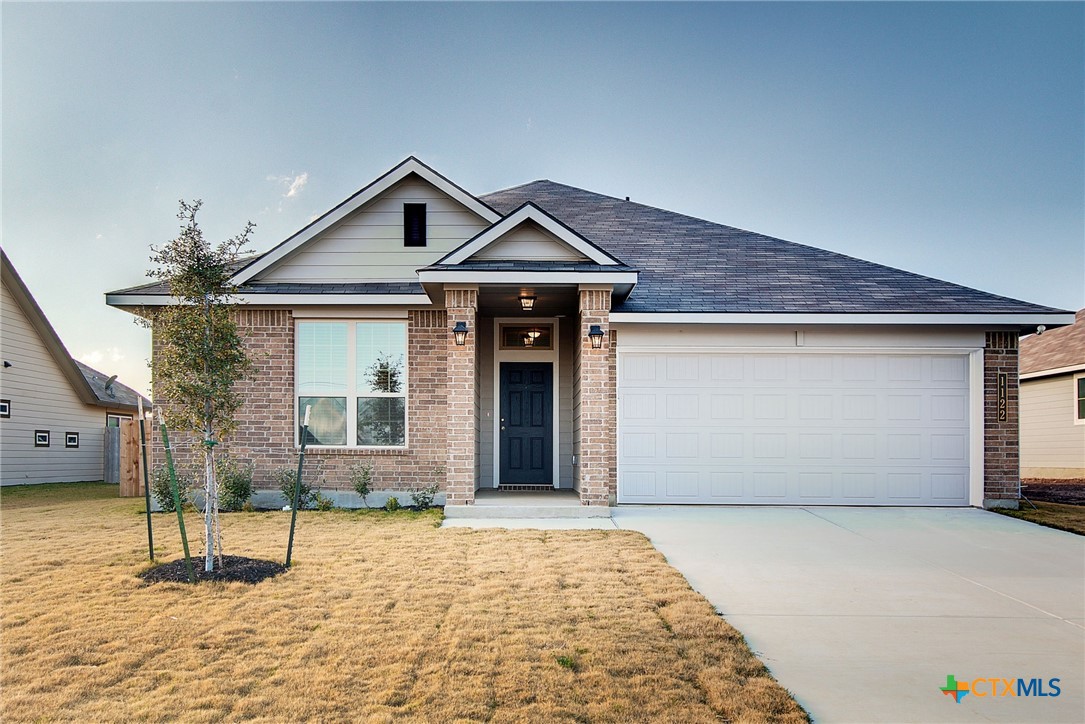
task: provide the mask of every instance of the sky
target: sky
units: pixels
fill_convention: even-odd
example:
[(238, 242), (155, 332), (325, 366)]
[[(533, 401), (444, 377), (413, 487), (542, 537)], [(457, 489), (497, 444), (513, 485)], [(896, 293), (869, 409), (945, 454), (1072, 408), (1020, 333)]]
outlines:
[(200, 225), (211, 242), (226, 239), (254, 221), (254, 250), (266, 250), (412, 154), (476, 195), (543, 178), (842, 253), (1027, 301), (1068, 309), (1085, 307), (1085, 3), (698, 3), (510, 4), (242, 3), (54, 4), (2, 2), (2, 245), (72, 355), (146, 393), (150, 334), (104, 302), (104, 292), (145, 282), (150, 248), (178, 235), (178, 199), (204, 199)]

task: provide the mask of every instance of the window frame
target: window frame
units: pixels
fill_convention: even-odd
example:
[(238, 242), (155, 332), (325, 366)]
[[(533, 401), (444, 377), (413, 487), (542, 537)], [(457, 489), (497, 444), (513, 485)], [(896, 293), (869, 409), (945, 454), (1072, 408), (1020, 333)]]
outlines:
[(1079, 393), (1079, 388), (1085, 381), (1085, 372), (1074, 374), (1071, 391), (1072, 399), (1072, 411), (1073, 421), (1075, 425), (1085, 425), (1085, 417), (1079, 417), (1079, 409), (1081, 404), (1081, 400), (1085, 399), (1085, 395)]
[[(294, 447), (300, 448), (300, 435), (302, 412), (300, 405), (301, 394), (299, 389), (300, 371), (300, 359), (298, 341), (300, 327), (305, 324), (320, 323), (342, 323), (347, 325), (346, 392), (342, 395), (303, 395), (307, 397), (345, 397), (347, 410), (346, 421), (346, 445), (308, 444), (306, 449), (376, 451), (406, 451), (410, 446), (410, 370), (409, 327), (408, 320), (399, 318), (365, 318), (307, 317), (294, 320), (294, 349), (293, 411)], [(361, 394), (357, 378), (357, 324), (400, 324), (404, 333), (403, 393), (377, 393)], [(404, 441), (402, 445), (361, 445), (357, 443), (358, 400), (372, 398), (402, 398), (404, 402)]]
[[(428, 232), (427, 205), (423, 203), (409, 203), (403, 203), (403, 243), (405, 248), (426, 248), (428, 244)], [(417, 222), (419, 237), (415, 238), (410, 235), (410, 229), (416, 224), (411, 222)]]

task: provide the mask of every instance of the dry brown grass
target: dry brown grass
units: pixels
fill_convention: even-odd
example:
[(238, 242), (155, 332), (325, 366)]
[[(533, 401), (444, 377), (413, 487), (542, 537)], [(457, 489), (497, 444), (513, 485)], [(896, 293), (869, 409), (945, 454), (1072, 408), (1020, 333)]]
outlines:
[[(142, 502), (115, 499), (115, 486), (70, 486), (59, 489), (1, 494), (0, 584), (3, 720), (364, 721), (805, 721), (805, 714), (749, 651), (743, 640), (639, 534), (619, 531), (478, 531), (437, 528), (438, 515), (331, 512), (300, 515), (293, 570), (259, 584), (145, 584), (134, 575), (147, 567)], [(282, 559), (289, 518), (280, 512), (226, 515), (223, 535), (228, 553)], [(156, 551), (163, 560), (181, 555), (174, 517), (155, 516)]]

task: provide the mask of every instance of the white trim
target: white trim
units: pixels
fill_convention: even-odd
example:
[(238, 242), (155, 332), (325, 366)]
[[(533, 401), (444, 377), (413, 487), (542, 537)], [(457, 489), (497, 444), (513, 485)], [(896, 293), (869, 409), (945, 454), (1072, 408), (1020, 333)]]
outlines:
[(977, 349), (976, 347), (907, 347), (873, 346), (789, 347), (773, 346), (717, 346), (699, 345), (693, 346), (665, 345), (645, 345), (627, 344), (623, 346), (625, 352), (648, 353), (669, 353), (673, 352), (690, 353), (783, 354), (884, 354), (895, 355), (914, 354), (929, 355), (933, 354), (946, 355), (960, 355), (969, 354)]
[(1072, 373), (1079, 371), (1085, 370), (1085, 362), (1057, 368), (1053, 368), (1027, 373), (1021, 374), (1019, 377), (1020, 380), (1027, 380), (1042, 377), (1053, 376)]
[(1079, 380), (1085, 379), (1085, 373), (1073, 375), (1072, 398), (1073, 404), (1072, 415), (1073, 423), (1076, 425), (1085, 425), (1085, 418), (1078, 418), (1078, 407), (1079, 403), (1078, 388)]
[(642, 323), (773, 324), (926, 325), (976, 325), (1013, 327), (1039, 325), (1062, 325), (1073, 324), (1074, 314), (1039, 313), (1033, 314), (904, 314), (881, 313), (825, 314), (783, 313), (680, 313), (610, 312), (610, 323)]
[(618, 285), (622, 284), (635, 285), (637, 281), (637, 271), (609, 272), (596, 271), (586, 272), (564, 271), (504, 271), (482, 270), (420, 270), (418, 274), (420, 283), (436, 283), (451, 282), (489, 284), (503, 283), (512, 284), (554, 284), (565, 283), (569, 284), (590, 283)]
[(252, 279), (276, 264), (308, 242), (389, 189), (412, 173), (417, 175), (490, 224), (497, 222), (501, 217), (495, 211), (413, 157), (409, 157), (397, 166), (271, 250), (262, 257), (240, 271), (232, 278), (231, 283), (239, 285)]
[[(267, 293), (257, 294), (241, 293), (232, 295), (231, 299), (239, 303), (263, 306), (284, 306), (289, 305), (308, 306), (323, 305), (327, 306), (348, 305), (422, 305), (429, 306), (433, 304), (427, 294), (281, 294)], [(182, 303), (178, 298), (165, 295), (109, 294), (105, 296), (107, 305), (116, 307), (135, 306), (175, 306)]]
[[(328, 309), (310, 308), (291, 309), (292, 315), (295, 319), (315, 320), (324, 319), (357, 319), (360, 310), (352, 308)], [(367, 308), (363, 311), (366, 319), (375, 321), (384, 319), (391, 320), (404, 320), (409, 318), (408, 310), (402, 308), (376, 309)]]
[(550, 214), (529, 202), (509, 216), (502, 219), (438, 261), (438, 264), (460, 264), (500, 239), (527, 221), (534, 222), (560, 241), (597, 264), (604, 265), (615, 265), (619, 263), (616, 259), (592, 244), (574, 231), (559, 222)]
[(500, 362), (548, 362), (552, 364), (552, 385), (553, 389), (552, 418), (553, 485), (555, 489), (560, 487), (560, 422), (559, 391), (560, 383), (559, 360), (560, 319), (555, 317), (531, 318), (530, 322), (541, 322), (553, 325), (553, 344), (551, 350), (517, 349), (500, 350), (500, 324), (525, 324), (524, 317), (502, 317), (493, 319), (493, 364), (492, 368), (493, 398), (493, 457), (492, 488), (497, 489), (500, 483)]
[[(307, 450), (340, 451), (344, 450), (363, 451), (405, 451), (410, 449), (410, 419), (412, 406), (410, 402), (410, 326), (405, 320), (382, 318), (355, 317), (317, 318), (310, 317), (294, 320), (293, 403), (293, 437), (295, 450), (300, 448), (298, 394), (299, 362), (297, 342), (299, 324), (316, 322), (343, 323), (347, 325), (347, 352), (346, 367), (348, 374), (347, 391), (342, 395), (347, 399), (346, 422), (346, 445), (307, 445)], [(381, 446), (352, 444), (351, 440), (357, 440), (357, 400), (364, 397), (376, 397), (399, 398), (399, 394), (358, 395), (356, 324), (368, 322), (385, 323), (402, 323), (405, 337), (403, 394), (404, 404), (404, 445)], [(352, 399), (356, 402), (352, 407), (350, 403)]]
[(970, 432), (969, 451), (969, 505), (982, 508), (984, 499), (984, 455), (985, 451), (984, 386), (984, 349), (974, 349), (969, 354), (969, 428)]

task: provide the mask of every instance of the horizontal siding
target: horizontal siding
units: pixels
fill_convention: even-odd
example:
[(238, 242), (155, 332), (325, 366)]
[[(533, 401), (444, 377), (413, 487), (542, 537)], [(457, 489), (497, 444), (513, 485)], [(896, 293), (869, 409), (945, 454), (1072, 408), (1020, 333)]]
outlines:
[(1020, 390), (1020, 417), (1021, 467), (1025, 476), (1029, 476), (1028, 469), (1052, 468), (1077, 469), (1085, 477), (1085, 424), (1074, 424), (1075, 406), (1073, 375), (1065, 375), (1022, 382)]
[[(0, 301), (0, 345), (3, 349), (3, 358), (13, 364), (0, 373), (0, 397), (11, 400), (12, 417), (0, 420), (0, 485), (49, 482), (61, 482), (102, 479), (104, 429), (107, 411), (83, 403), (71, 388), (67, 379), (8, 290), (4, 287)], [(52, 444), (47, 448), (34, 447), (34, 430), (50, 430)], [(79, 432), (80, 448), (64, 448), (65, 432)]]
[(477, 258), (505, 260), (570, 261), (580, 261), (588, 259), (541, 228), (525, 225), (515, 229), (475, 255)]
[[(482, 230), (487, 224), (454, 200), (416, 177), (410, 177), (349, 216), (260, 278), (265, 281), (336, 281), (414, 279), (416, 269), (433, 263)], [(403, 203), (425, 203), (427, 207), (427, 246), (423, 248), (404, 248), (403, 243)]]

